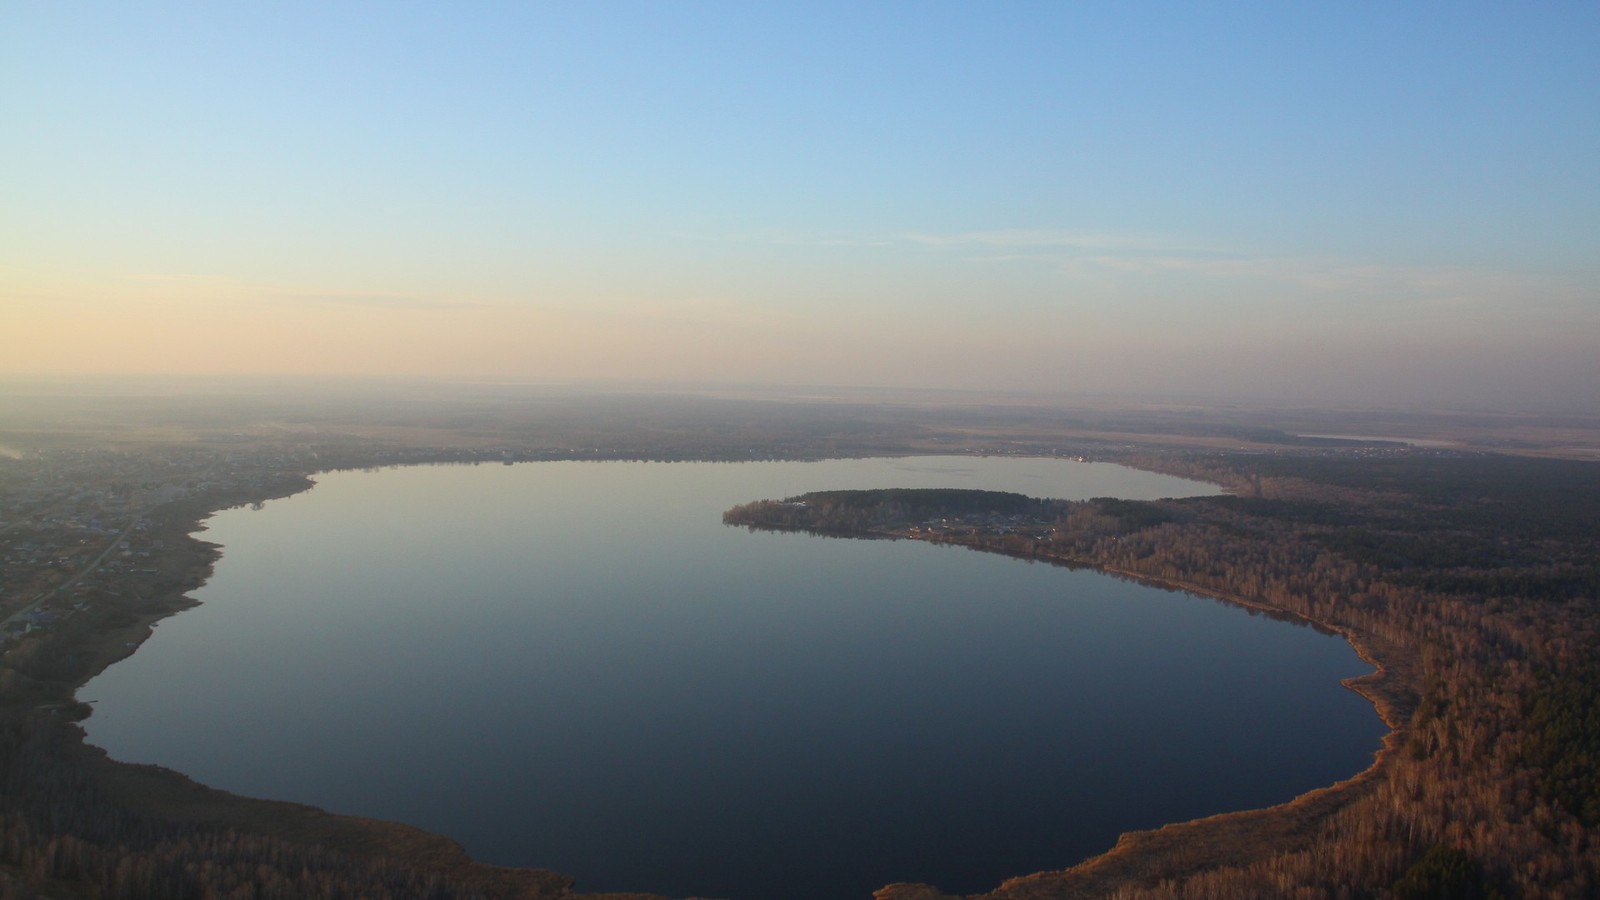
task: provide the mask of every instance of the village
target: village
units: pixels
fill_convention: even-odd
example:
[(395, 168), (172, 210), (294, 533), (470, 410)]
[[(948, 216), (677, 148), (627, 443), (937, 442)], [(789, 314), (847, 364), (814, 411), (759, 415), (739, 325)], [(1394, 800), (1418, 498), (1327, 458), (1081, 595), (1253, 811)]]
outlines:
[(165, 552), (171, 537), (156, 527), (155, 513), (200, 498), (272, 493), (294, 477), (304, 483), (300, 461), (274, 455), (252, 454), (235, 456), (178, 448), (136, 453), (52, 448), (0, 461), (0, 637), (0, 645), (8, 649), (21, 637), (55, 627), (106, 602), (135, 607), (174, 587), (175, 571)]

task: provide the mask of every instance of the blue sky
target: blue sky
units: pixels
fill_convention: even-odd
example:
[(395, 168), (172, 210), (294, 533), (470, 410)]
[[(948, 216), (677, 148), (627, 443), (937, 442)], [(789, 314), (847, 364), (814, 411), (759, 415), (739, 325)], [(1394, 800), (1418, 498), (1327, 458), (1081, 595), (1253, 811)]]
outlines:
[(1348, 403), (1582, 407), (1600, 393), (1600, 5), (1576, 4), (665, 3), (5, 4), (0, 13), (0, 317), (0, 369), (18, 373), (193, 372), (607, 378), (1213, 394)]

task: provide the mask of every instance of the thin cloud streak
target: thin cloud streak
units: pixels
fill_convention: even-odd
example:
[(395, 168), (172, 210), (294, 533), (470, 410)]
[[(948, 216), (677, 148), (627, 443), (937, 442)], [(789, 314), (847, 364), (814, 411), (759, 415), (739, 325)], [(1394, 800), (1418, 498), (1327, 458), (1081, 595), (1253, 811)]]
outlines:
[(738, 234), (713, 234), (673, 231), (666, 234), (672, 239), (704, 243), (756, 244), (793, 247), (850, 247), (873, 248), (891, 247), (901, 242), (893, 238), (825, 237), (807, 236), (770, 232), (762, 232)]
[(193, 273), (178, 273), (142, 272), (140, 273), (131, 273), (121, 276), (126, 280), (142, 282), (165, 283), (182, 283), (187, 284), (213, 282), (221, 280), (211, 276)]
[(486, 304), (474, 302), (453, 301), (401, 295), (350, 293), (295, 292), (270, 294), (275, 298), (294, 302), (313, 303), (327, 303), (395, 310), (467, 310), (485, 308)]
[(1053, 229), (995, 229), (942, 234), (929, 232), (906, 232), (866, 236), (834, 235), (807, 235), (774, 230), (716, 234), (675, 231), (666, 234), (673, 239), (706, 243), (758, 244), (776, 246), (830, 248), (868, 248), (917, 247), (934, 249), (979, 248), (1018, 251), (1012, 254), (1001, 252), (979, 258), (985, 259), (1036, 258), (1027, 251), (1076, 250), (1087, 252), (1121, 251), (1131, 254), (1161, 254), (1226, 255), (1235, 251), (1198, 242), (1169, 237), (1106, 232), (1087, 232)]
[(1169, 252), (1181, 250), (1192, 253), (1221, 252), (1194, 243), (1165, 238), (1117, 233), (1086, 232), (1046, 229), (999, 229), (948, 234), (908, 233), (896, 236), (901, 241), (929, 247), (952, 247), (975, 246), (1007, 248), (1022, 250), (1048, 248), (1064, 249)]
[(1103, 256), (1061, 261), (1067, 271), (1095, 268), (1133, 274), (1182, 274), (1222, 280), (1252, 280), (1282, 284), (1317, 294), (1334, 294), (1354, 298), (1365, 296), (1412, 297), (1418, 299), (1454, 298), (1459, 300), (1480, 299), (1504, 303), (1507, 297), (1520, 297), (1527, 301), (1577, 301), (1585, 293), (1579, 286), (1517, 272), (1470, 267), (1382, 265), (1329, 258), (1291, 257), (1268, 257), (1223, 259), (1179, 256)]
[[(1015, 228), (942, 233), (914, 232), (868, 237), (812, 236), (772, 232), (723, 235), (676, 233), (672, 236), (687, 240), (823, 248), (918, 248), (965, 263), (990, 266), (1055, 266), (1069, 291), (1080, 278), (1102, 285), (1108, 275), (1139, 279), (1187, 278), (1194, 293), (1236, 288), (1241, 296), (1271, 294), (1281, 299), (1270, 304), (1298, 306), (1328, 298), (1368, 306), (1382, 304), (1393, 312), (1408, 309), (1428, 317), (1451, 312), (1501, 320), (1562, 314), (1579, 319), (1582, 311), (1600, 304), (1600, 296), (1588, 286), (1545, 275), (1485, 267), (1392, 264), (1337, 257), (1268, 255), (1181, 236), (1055, 229)], [(1163, 295), (1171, 292), (1171, 285), (1159, 288)]]
[[(965, 262), (990, 265), (1054, 263), (1065, 277), (1101, 279), (1108, 273), (1137, 277), (1183, 276), (1198, 279), (1195, 286), (1243, 283), (1308, 298), (1336, 297), (1343, 301), (1366, 301), (1460, 312), (1493, 312), (1498, 319), (1529, 314), (1573, 313), (1600, 304), (1600, 295), (1587, 286), (1542, 275), (1484, 267), (1380, 264), (1336, 257), (1271, 256), (1174, 239), (1048, 230), (997, 230), (939, 235), (907, 235), (906, 239), (922, 246), (955, 250), (980, 247), (1004, 251), (962, 256)], [(1515, 300), (1517, 307), (1507, 308), (1507, 300)]]
[(150, 285), (171, 285), (188, 293), (202, 292), (211, 295), (213, 299), (228, 299), (314, 305), (332, 304), (393, 310), (435, 310), (448, 311), (486, 308), (488, 304), (472, 301), (450, 300), (403, 293), (348, 291), (289, 287), (247, 282), (231, 278), (191, 273), (142, 272), (123, 275), (124, 280)]

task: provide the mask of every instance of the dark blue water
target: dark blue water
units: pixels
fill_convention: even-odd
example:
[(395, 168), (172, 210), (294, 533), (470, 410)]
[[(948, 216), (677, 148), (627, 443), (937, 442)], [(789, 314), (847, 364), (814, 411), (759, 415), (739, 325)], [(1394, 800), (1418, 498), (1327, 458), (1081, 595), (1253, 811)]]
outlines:
[(1366, 767), (1384, 729), (1371, 707), (1337, 682), (1367, 670), (1344, 641), (1207, 600), (1082, 572), (928, 544), (757, 533), (721, 525), (720, 512), (736, 503), (826, 488), (949, 486), (1013, 490), (1037, 496), (1144, 498), (1209, 492), (1206, 486), (1110, 466), (1043, 460), (949, 458), (749, 464), (544, 463), (505, 467), (429, 467), (325, 475), (310, 493), (214, 516), (205, 535), (225, 551), (199, 607), (164, 622), (150, 642), (79, 692), (98, 702), (88, 733), (118, 759), (164, 764), (224, 789), (411, 823), (456, 838), (484, 862), (549, 867), (578, 877), (580, 888), (755, 899), (862, 897), (889, 881), (928, 881), (954, 893), (989, 889), (1006, 877), (1068, 865), (1111, 846), (1121, 831), (1283, 801)]

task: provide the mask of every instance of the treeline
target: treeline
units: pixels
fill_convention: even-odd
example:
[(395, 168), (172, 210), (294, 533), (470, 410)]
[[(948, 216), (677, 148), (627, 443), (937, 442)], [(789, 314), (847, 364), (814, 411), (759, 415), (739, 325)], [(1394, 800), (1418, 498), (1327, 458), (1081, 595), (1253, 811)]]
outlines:
[[(1600, 895), (1600, 611), (1594, 567), (1600, 563), (1600, 467), (1500, 457), (1389, 457), (1361, 460), (1208, 454), (1160, 459), (1159, 469), (1229, 484), (1236, 495), (1147, 502), (1101, 500), (1061, 504), (1048, 528), (939, 534), (938, 539), (1041, 560), (1094, 566), (1279, 610), (1342, 630), (1387, 667), (1387, 674), (1364, 685), (1386, 708), (1397, 733), (1377, 770), (1340, 790), (1338, 804), (1311, 828), (1219, 848), (1199, 839), (1146, 861), (1109, 887), (1096, 879), (1113, 861), (1011, 883), (987, 896), (992, 900), (1097, 895), (1122, 898), (1447, 897), (1587, 898)], [(824, 518), (813, 526), (828, 529), (843, 522)]]
[(765, 500), (737, 506), (724, 513), (723, 523), (756, 528), (774, 528), (834, 534), (881, 530), (923, 523), (936, 519), (961, 519), (969, 517), (1018, 517), (1029, 520), (1053, 519), (1063, 507), (1063, 501), (1036, 499), (1018, 493), (957, 489), (877, 489), (812, 492), (780, 500)]
[(1394, 669), (1410, 668), (1408, 695), (1429, 695), (1426, 704), (1400, 696), (1402, 752), (1389, 754), (1368, 787), (1323, 824), (1323, 832), (1303, 847), (1264, 852), (1258, 861), (1128, 889), (1126, 897), (1288, 896), (1507, 897), (1590, 897), (1600, 890), (1600, 844), (1590, 812), (1599, 777), (1593, 680), (1600, 609), (1591, 574), (1600, 554), (1600, 531), (1582, 526), (1600, 507), (1596, 467), (1507, 458), (1377, 458), (1364, 481), (1364, 460), (1233, 458), (1234, 477), (1260, 492), (1253, 498), (1200, 498), (1156, 503), (1170, 518), (1153, 527), (1132, 527), (1085, 505), (1073, 508), (1041, 552), (1195, 586), (1210, 592), (1283, 609), (1396, 648)]
[(358, 857), (313, 845), (196, 822), (174, 822), (141, 814), (108, 796), (70, 753), (63, 752), (76, 736), (65, 732), (72, 726), (48, 716), (12, 708), (0, 714), (0, 898), (71, 896), (128, 900), (351, 898), (410, 897), (446, 900), (497, 896), (476, 884), (400, 861)]

